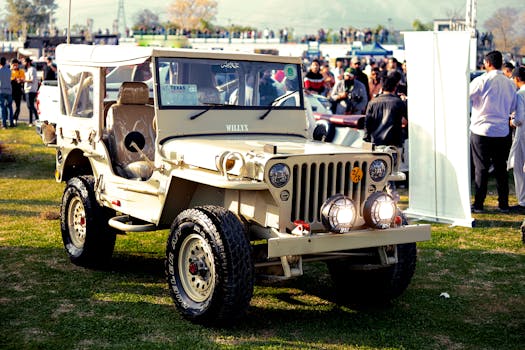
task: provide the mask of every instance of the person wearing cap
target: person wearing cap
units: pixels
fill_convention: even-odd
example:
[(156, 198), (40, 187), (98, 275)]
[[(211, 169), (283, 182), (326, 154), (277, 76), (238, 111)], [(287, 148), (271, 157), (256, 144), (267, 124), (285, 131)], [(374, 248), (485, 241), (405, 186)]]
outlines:
[(368, 99), (365, 86), (359, 81), (355, 77), (351, 70), (347, 69), (343, 75), (344, 79), (336, 83), (333, 88), (330, 97), (332, 104), (332, 112), (335, 114), (364, 114), (368, 101)]

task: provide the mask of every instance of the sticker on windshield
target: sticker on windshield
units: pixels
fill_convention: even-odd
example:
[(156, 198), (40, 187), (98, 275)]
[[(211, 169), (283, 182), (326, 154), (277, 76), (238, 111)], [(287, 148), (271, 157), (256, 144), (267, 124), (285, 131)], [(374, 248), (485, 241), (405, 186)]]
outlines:
[(284, 72), (287, 79), (294, 79), (297, 77), (297, 73), (296, 66), (294, 65), (285, 65), (284, 68)]
[(198, 105), (197, 85), (193, 84), (172, 84), (170, 85), (166, 84), (161, 86), (160, 90), (162, 105), (167, 106), (193, 106)]

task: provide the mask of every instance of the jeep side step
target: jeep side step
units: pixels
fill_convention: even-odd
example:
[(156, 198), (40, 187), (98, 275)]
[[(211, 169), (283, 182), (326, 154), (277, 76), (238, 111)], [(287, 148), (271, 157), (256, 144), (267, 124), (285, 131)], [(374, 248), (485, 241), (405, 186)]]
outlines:
[(134, 224), (132, 218), (128, 215), (121, 215), (112, 218), (108, 220), (108, 225), (118, 230), (125, 232), (140, 232), (153, 231), (157, 230), (157, 226), (151, 223), (139, 224)]

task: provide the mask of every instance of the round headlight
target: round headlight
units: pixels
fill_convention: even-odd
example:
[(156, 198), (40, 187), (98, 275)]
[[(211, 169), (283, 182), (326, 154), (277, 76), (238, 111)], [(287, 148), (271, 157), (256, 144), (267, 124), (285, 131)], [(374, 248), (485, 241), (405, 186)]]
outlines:
[(332, 232), (339, 233), (348, 232), (353, 226), (356, 219), (356, 207), (351, 199), (341, 194), (337, 194), (327, 199), (321, 207), (321, 216), (322, 222), (326, 229)]
[(375, 192), (368, 198), (364, 205), (363, 212), (363, 216), (367, 224), (372, 227), (379, 228), (388, 228), (394, 220), (397, 208), (395, 203), (392, 197), (386, 193), (382, 192)]
[(387, 168), (387, 164), (384, 160), (380, 159), (375, 159), (371, 164), (369, 168), (369, 174), (371, 179), (376, 182), (382, 181), (386, 176)]
[(279, 163), (272, 166), (269, 171), (269, 180), (272, 185), (278, 188), (285, 186), (288, 182), (290, 178), (290, 171), (289, 167), (285, 164), (281, 163)]

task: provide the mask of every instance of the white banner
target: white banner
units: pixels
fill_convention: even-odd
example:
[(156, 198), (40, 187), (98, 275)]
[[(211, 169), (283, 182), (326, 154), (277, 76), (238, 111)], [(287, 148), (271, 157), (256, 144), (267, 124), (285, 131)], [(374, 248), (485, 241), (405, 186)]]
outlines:
[(469, 94), (470, 34), (466, 32), (408, 32), (404, 32), (408, 75), (409, 165), (409, 207), (406, 212), (409, 216), (457, 225), (471, 227), (473, 223), (470, 208), (470, 167), (469, 144)]

